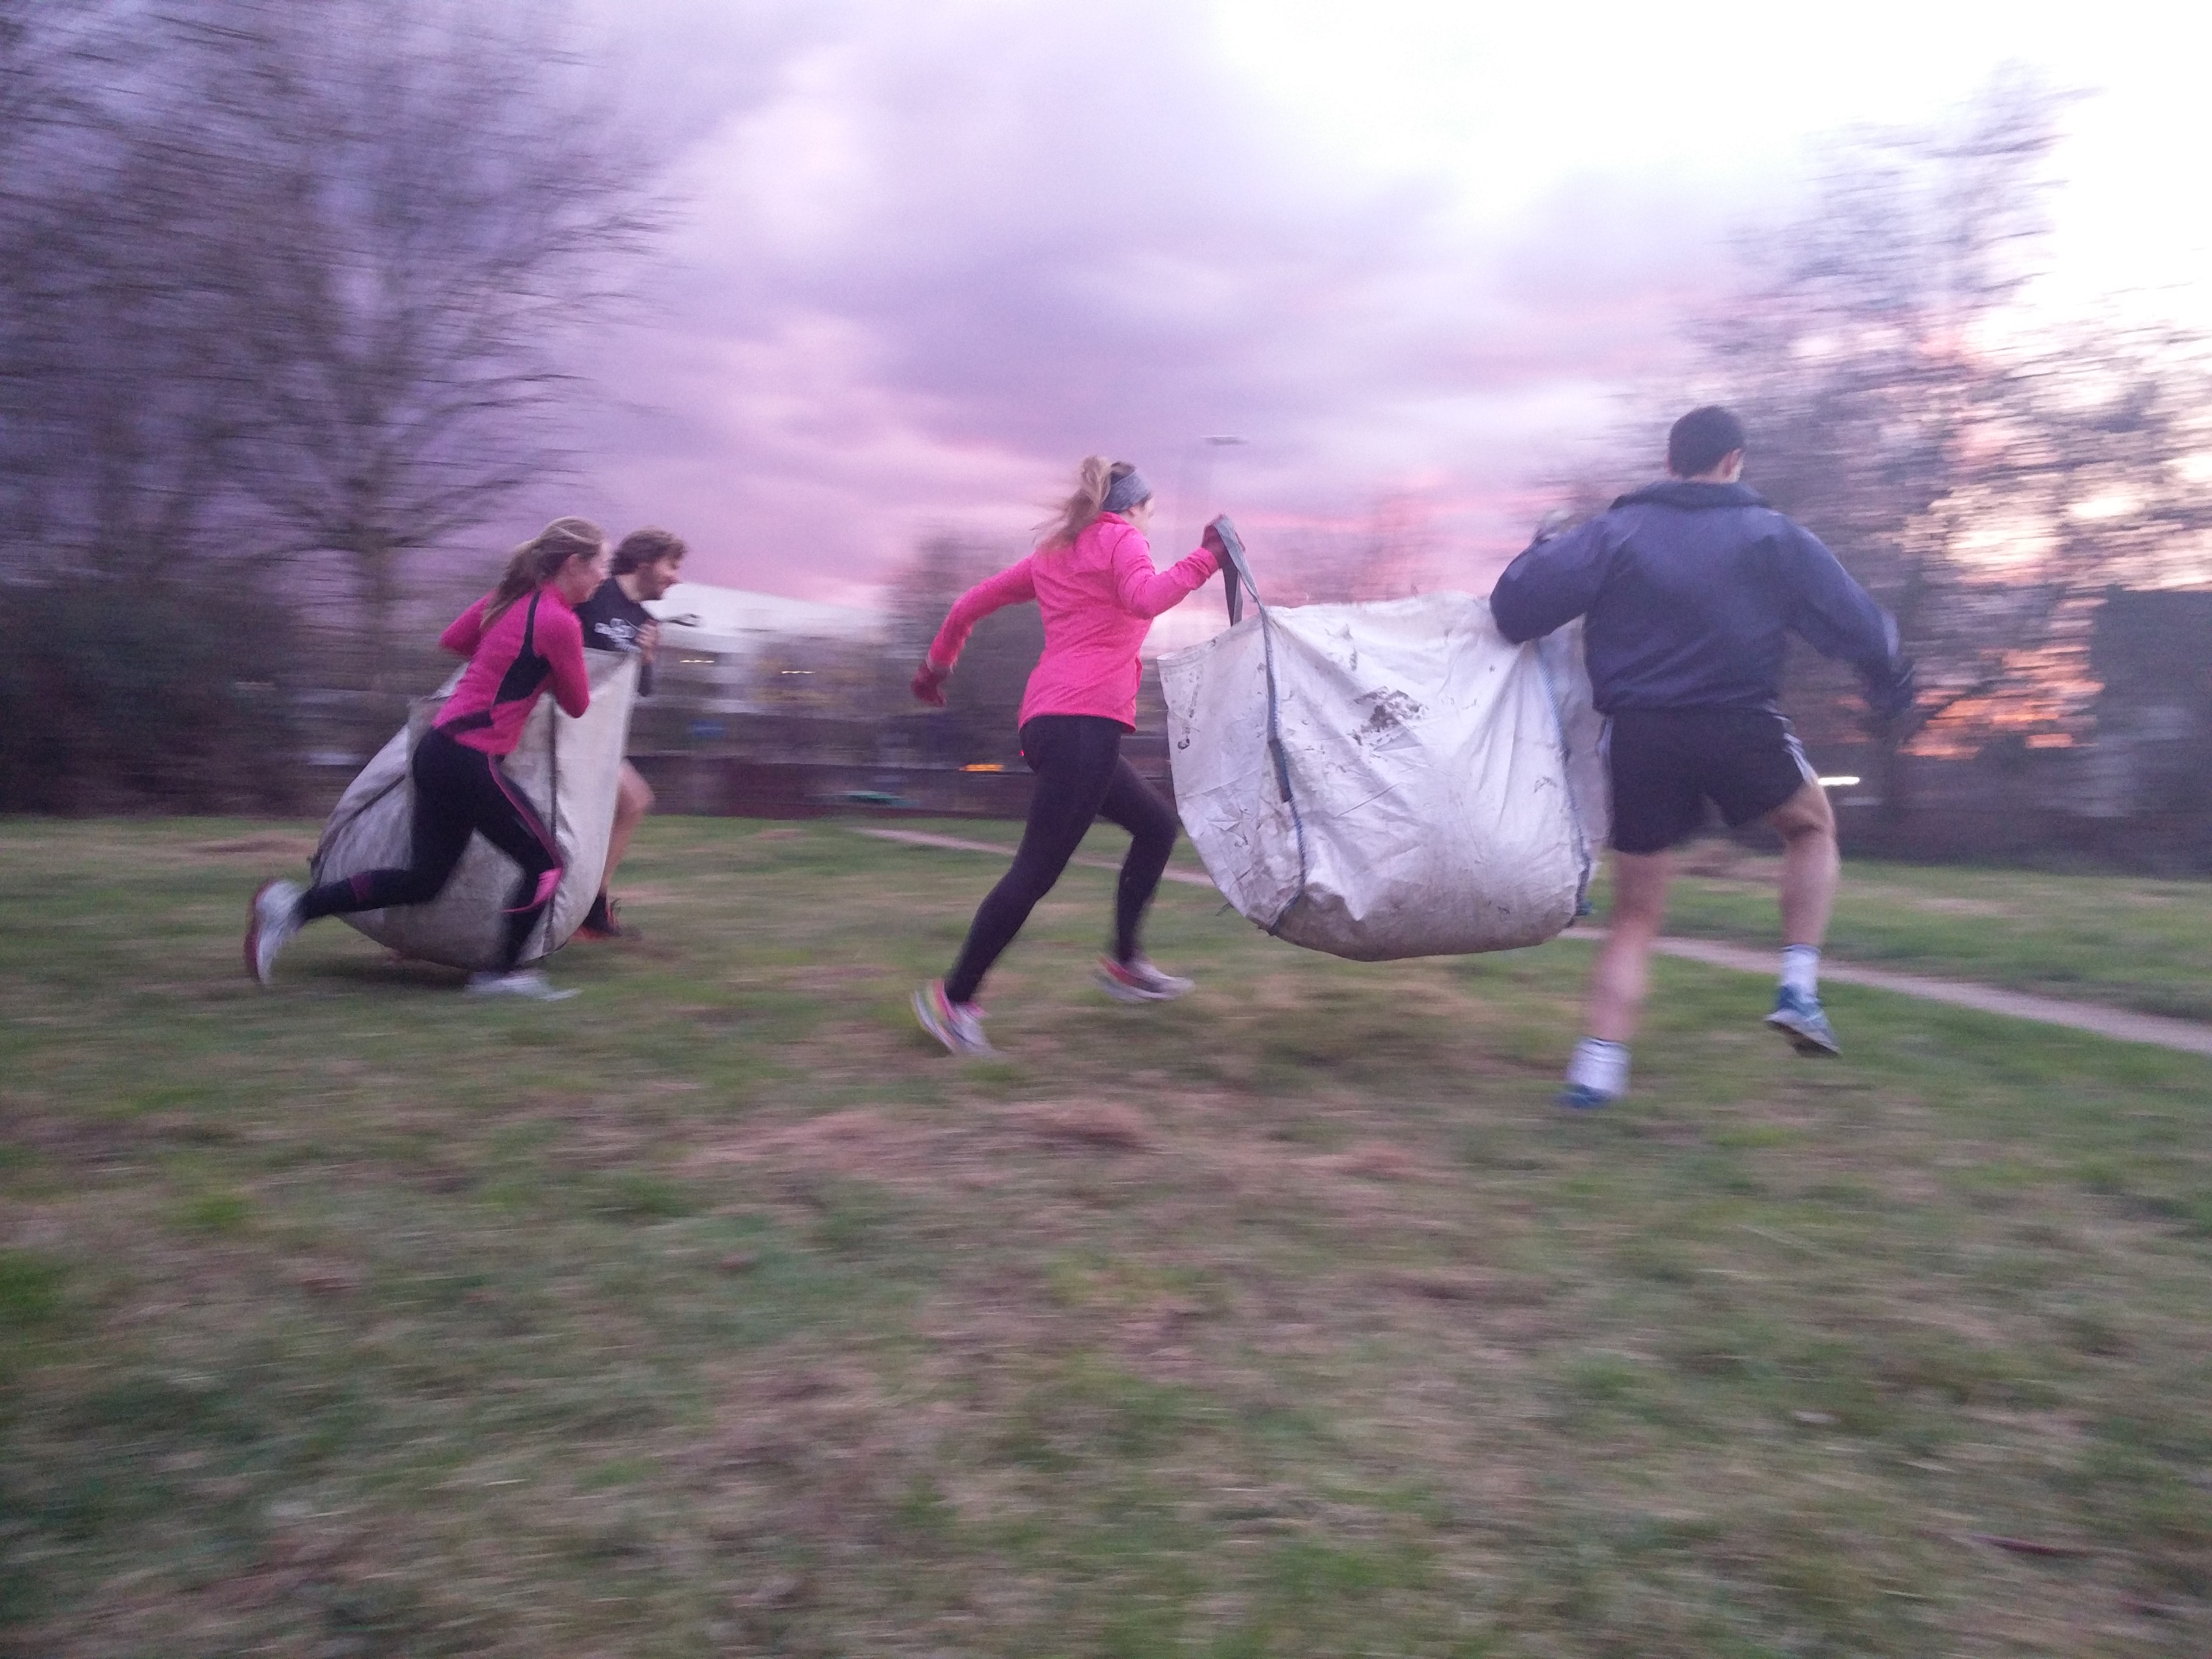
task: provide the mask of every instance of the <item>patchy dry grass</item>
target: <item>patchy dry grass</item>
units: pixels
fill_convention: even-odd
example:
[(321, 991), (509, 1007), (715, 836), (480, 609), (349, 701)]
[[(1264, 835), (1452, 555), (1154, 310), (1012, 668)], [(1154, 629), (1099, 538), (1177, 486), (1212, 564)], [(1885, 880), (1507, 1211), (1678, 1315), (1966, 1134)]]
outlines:
[(1, 824), (0, 1315), (0, 1647), (35, 1656), (397, 1655), (2128, 1655), (2203, 1653), (2212, 1636), (2212, 1156), (2203, 1062), (1838, 988), (1846, 1063), (1796, 1063), (1758, 1029), (1759, 984), (1666, 962), (1631, 1106), (1589, 1120), (1547, 1106), (1587, 947), (1369, 968), (1271, 943), (1188, 887), (1163, 892), (1153, 949), (1203, 986), (1177, 1006), (1122, 1009), (1085, 988), (1111, 878), (1071, 872), (992, 986), (999, 1061), (957, 1064), (912, 1032), (903, 994), (949, 957), (994, 866), (811, 827), (669, 819), (647, 826), (629, 889), (643, 943), (564, 952), (571, 1004), (484, 1008), (331, 923), (309, 932), (265, 994), (237, 976), (234, 924), (252, 881), (299, 856), (305, 833), (253, 825)]

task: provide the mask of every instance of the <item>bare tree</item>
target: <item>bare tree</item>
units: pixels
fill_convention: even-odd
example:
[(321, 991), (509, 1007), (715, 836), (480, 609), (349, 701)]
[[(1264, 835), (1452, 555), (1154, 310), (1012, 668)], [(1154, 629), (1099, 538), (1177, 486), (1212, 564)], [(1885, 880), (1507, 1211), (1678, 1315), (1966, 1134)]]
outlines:
[[(222, 661), (254, 684), (269, 678), (270, 599), (298, 596), (306, 574), (333, 563), (359, 602), (369, 664), (384, 662), (410, 556), (451, 544), (556, 462), (564, 364), (653, 222), (649, 157), (619, 136), (583, 67), (562, 52), (555, 8), (522, 0), (0, 0), (0, 573), (21, 583), (68, 574), (90, 605), (224, 625), (186, 592), (234, 594), (240, 606), (234, 657), (179, 657), (173, 678)], [(134, 744), (181, 701), (146, 704)], [(96, 677), (106, 665), (55, 661), (54, 675)], [(96, 642), (98, 626), (71, 627), (67, 638)]]
[(52, 495), (48, 478), (70, 447), (56, 441), (59, 412), (70, 406), (59, 390), (76, 360), (70, 315), (91, 263), (71, 181), (108, 161), (100, 96), (119, 34), (106, 0), (0, 0), (0, 572), (21, 569), (46, 536)]
[[(2003, 76), (1954, 121), (1929, 129), (1853, 134), (1832, 152), (1808, 212), (1750, 240), (1752, 283), (1697, 332), (1714, 391), (1741, 410), (1754, 438), (1747, 480), (1817, 532), (1898, 618), (1907, 653), (1920, 659), (1924, 696), (1911, 723), (1877, 732), (1887, 810), (1896, 817), (1910, 807), (1899, 750), (1933, 721), (1962, 738), (2054, 714), (2081, 673), (2084, 604), (2110, 581), (2172, 580), (2208, 522), (2204, 490), (2190, 470), (2205, 447), (2203, 344), (2175, 331), (2081, 324), (2057, 331), (2028, 306), (2049, 228), (2045, 208), (2063, 98), (2033, 82)], [(1792, 697), (1832, 706), (1843, 691), (1833, 672), (1802, 665)]]
[(74, 487), (82, 540), (109, 559), (154, 543), (173, 551), (223, 501), (227, 549), (270, 561), (325, 551), (347, 562), (380, 640), (398, 597), (402, 560), (481, 521), (558, 459), (546, 416), (568, 381), (562, 363), (654, 222), (647, 155), (617, 136), (580, 67), (558, 51), (555, 14), (526, 0), (487, 6), (452, 0), (146, 0), (137, 4), (58, 0), (54, 7), (0, 0), (0, 103), (70, 125), (64, 164), (10, 193), (7, 278), (15, 319), (4, 375), (16, 389), (70, 382), (28, 425), (52, 440), (30, 468), (52, 501)]
[(275, 526), (274, 552), (332, 552), (352, 570), (374, 646), (386, 643), (408, 556), (440, 546), (489, 516), (557, 462), (557, 400), (574, 386), (563, 356), (617, 296), (621, 271), (655, 224), (648, 158), (613, 129), (587, 76), (555, 47), (556, 18), (544, 5), (486, 7), (463, 0), (332, 0), (306, 9), (279, 0), (198, 0), (191, 31), (222, 72), (208, 91), (237, 170), (261, 196), (260, 232), (239, 246), (228, 325), (262, 403), (245, 443), (242, 488)]

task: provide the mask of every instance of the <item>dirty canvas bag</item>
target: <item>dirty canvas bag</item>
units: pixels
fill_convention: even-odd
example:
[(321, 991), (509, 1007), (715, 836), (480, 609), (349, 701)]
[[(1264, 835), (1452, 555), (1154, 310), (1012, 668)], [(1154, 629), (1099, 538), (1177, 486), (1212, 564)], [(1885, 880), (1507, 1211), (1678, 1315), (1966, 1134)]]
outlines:
[[(1557, 934), (1584, 908), (1596, 849), (1607, 831), (1600, 717), (1592, 707), (1577, 627), (1517, 647), (1497, 632), (1486, 600), (1449, 592), (1385, 602), (1270, 608), (1253, 596), (1252, 612), (1210, 641), (1161, 658), (1177, 809), (1214, 883), (1237, 911), (1271, 933), (1308, 947), (1362, 961), (1485, 951), (1534, 945)], [(1229, 580), (1250, 592), (1249, 568), (1230, 530)]]
[[(591, 907), (604, 870), (635, 693), (637, 659), (630, 653), (586, 650), (592, 701), (581, 718), (567, 716), (550, 694), (538, 700), (514, 752), (495, 763), (552, 831), (563, 864), (561, 882), (522, 953), (525, 962), (545, 957), (565, 943)], [(346, 915), (348, 925), (407, 957), (472, 970), (498, 966), (505, 909), (515, 884), (516, 866), (480, 835), (475, 835), (443, 891), (429, 903)], [(413, 788), (408, 770), (414, 744), (433, 723), (459, 678), (458, 672), (436, 695), (416, 701), (409, 720), (349, 786), (326, 823), (313, 863), (313, 879), (319, 883), (410, 862)]]

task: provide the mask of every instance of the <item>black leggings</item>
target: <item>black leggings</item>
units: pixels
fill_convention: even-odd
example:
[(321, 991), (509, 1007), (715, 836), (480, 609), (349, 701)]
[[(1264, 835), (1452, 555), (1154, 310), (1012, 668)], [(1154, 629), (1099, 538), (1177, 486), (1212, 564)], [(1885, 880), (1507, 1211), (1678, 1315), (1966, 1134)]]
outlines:
[(1019, 731), (1024, 757), (1037, 776), (1019, 849), (1012, 866), (980, 906), (956, 966), (945, 981), (945, 995), (954, 1003), (972, 1001), (988, 969), (1016, 936), (1035, 906), (1056, 883), (1095, 818), (1102, 817), (1130, 832), (1133, 839), (1116, 884), (1115, 956), (1121, 963), (1135, 957), (1141, 921), (1173, 849), (1178, 826), (1174, 809), (1118, 755), (1123, 729), (1117, 721), (1091, 715), (1041, 715), (1024, 723)]
[(434, 726), (418, 741), (410, 765), (413, 786), (410, 864), (404, 868), (380, 868), (321, 884), (305, 894), (299, 911), (302, 919), (431, 902), (442, 891), (467, 848), (471, 833), (478, 832), (521, 867), (505, 920), (501, 967), (510, 971), (517, 963), (532, 928), (558, 886), (562, 869), (556, 842), (532, 806), (503, 774), (493, 757), (459, 743)]

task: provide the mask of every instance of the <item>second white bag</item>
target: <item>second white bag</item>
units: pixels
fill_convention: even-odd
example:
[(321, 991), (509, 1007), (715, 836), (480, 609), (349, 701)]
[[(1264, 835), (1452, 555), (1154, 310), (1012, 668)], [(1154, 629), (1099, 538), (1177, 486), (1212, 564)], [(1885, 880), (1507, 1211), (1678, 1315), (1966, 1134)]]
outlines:
[(1483, 599), (1440, 592), (1397, 601), (1259, 609), (1210, 641), (1161, 658), (1177, 809), (1213, 881), (1238, 911), (1272, 934), (1328, 953), (1364, 961), (1492, 951), (1534, 945), (1559, 933), (1583, 908), (1607, 819), (1600, 734), (1576, 629), (1517, 647), (1498, 635)]
[[(633, 654), (586, 650), (592, 702), (582, 717), (568, 717), (548, 693), (531, 712), (515, 750), (498, 764), (553, 833), (563, 866), (560, 885), (527, 941), (522, 960), (539, 959), (563, 945), (590, 908), (604, 871), (636, 684), (637, 659)], [(429, 902), (346, 915), (342, 919), (367, 936), (408, 957), (475, 970), (498, 966), (506, 905), (515, 884), (516, 866), (477, 834), (440, 896)], [(435, 696), (418, 701), (414, 717), (374, 757), (342, 796), (324, 830), (312, 866), (317, 882), (408, 863), (411, 842), (411, 750), (459, 678), (458, 672)]]

